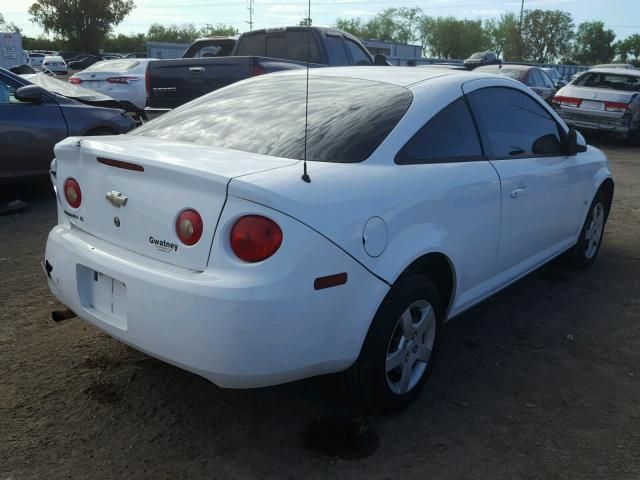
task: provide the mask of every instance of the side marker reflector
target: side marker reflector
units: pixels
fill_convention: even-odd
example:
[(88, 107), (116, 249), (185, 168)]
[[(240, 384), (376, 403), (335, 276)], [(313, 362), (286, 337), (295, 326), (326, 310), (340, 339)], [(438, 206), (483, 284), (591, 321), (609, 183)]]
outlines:
[(322, 277), (319, 277), (314, 280), (314, 289), (319, 290), (333, 287), (345, 284), (347, 281), (347, 273), (345, 272), (340, 273)]

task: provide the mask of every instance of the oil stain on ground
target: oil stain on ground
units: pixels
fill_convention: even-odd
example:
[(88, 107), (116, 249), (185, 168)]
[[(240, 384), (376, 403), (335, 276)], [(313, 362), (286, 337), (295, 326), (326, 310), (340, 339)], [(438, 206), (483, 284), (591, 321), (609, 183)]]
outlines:
[(304, 445), (307, 450), (346, 460), (355, 460), (369, 457), (376, 452), (380, 444), (379, 437), (369, 422), (361, 418), (335, 417), (325, 417), (312, 420), (307, 426), (303, 434)]

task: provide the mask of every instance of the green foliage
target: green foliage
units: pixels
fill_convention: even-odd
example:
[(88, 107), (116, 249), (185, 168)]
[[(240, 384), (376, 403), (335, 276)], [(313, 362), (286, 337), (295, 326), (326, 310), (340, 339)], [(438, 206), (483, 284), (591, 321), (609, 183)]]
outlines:
[(573, 29), (574, 25), (570, 14), (559, 10), (545, 10), (537, 9), (525, 11), (522, 28), (523, 46), (523, 57), (539, 63), (548, 63), (558, 58), (570, 49), (570, 42), (573, 36)]
[(144, 52), (147, 50), (146, 41), (146, 36), (143, 32), (139, 34), (132, 34), (128, 35), (124, 34), (113, 35), (109, 35), (106, 40), (104, 46), (104, 51), (109, 52), (129, 53), (136, 52)]
[(522, 44), (519, 28), (519, 21), (514, 13), (502, 14), (499, 19), (490, 19), (485, 21), (484, 28), (488, 44), (488, 49), (497, 53), (499, 57), (506, 61), (511, 61), (520, 59), (520, 48)]
[(584, 22), (579, 25), (576, 32), (573, 58), (579, 63), (591, 65), (601, 63), (608, 63), (614, 58), (616, 51), (614, 44), (615, 34), (612, 30), (604, 28), (604, 23), (600, 21), (594, 21), (592, 22)]
[(41, 26), (47, 34), (52, 33), (64, 40), (70, 49), (84, 51), (96, 51), (103, 46), (107, 36), (114, 26), (120, 23), (134, 7), (133, 0), (38, 0), (29, 7), (29, 12), (33, 21)]
[(616, 48), (621, 60), (624, 62), (629, 62), (633, 63), (640, 62), (640, 34), (633, 34), (621, 41), (616, 44)]
[(420, 36), (424, 50), (428, 51), (429, 55), (442, 58), (448, 58), (461, 59), (466, 58), (475, 52), (486, 50), (490, 44), (490, 40), (482, 26), (482, 22), (473, 20), (459, 20), (454, 17), (423, 17), (420, 27)]
[(379, 13), (365, 23), (361, 18), (351, 19), (344, 19), (338, 18), (334, 27), (348, 32), (360, 38), (372, 39), (405, 43), (411, 42), (418, 38), (420, 24), (423, 18), (421, 9), (417, 7), (403, 7), (399, 8), (388, 8)]
[(160, 24), (154, 23), (150, 27), (146, 36), (147, 41), (182, 43), (191, 43), (198, 38), (212, 36), (233, 36), (238, 34), (237, 29), (230, 25), (218, 24), (214, 26), (209, 25), (199, 29), (192, 23), (188, 23), (180, 25), (173, 25), (165, 26)]
[(54, 39), (50, 39), (46, 37), (42, 36), (35, 38), (27, 36), (22, 36), (22, 45), (23, 49), (28, 50), (45, 50), (58, 51), (64, 49), (64, 42)]
[(0, 13), (0, 32), (6, 33), (7, 32), (11, 32), (20, 33), (21, 29), (14, 23), (5, 21), (4, 17), (2, 13)]

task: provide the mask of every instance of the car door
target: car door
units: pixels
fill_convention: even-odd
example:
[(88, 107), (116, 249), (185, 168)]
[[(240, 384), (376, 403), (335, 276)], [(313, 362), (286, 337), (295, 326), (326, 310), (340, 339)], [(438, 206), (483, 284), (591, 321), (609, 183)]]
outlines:
[[(498, 175), (484, 154), (478, 133), (464, 96), (460, 96), (429, 119), (397, 153), (395, 163), (400, 167), (396, 177), (419, 207), (413, 209), (412, 227), (417, 233), (419, 225), (431, 225), (443, 238), (443, 247), (456, 267), (457, 286), (455, 300), (451, 308), (452, 316), (463, 310), (485, 296), (492, 290), (499, 235), (500, 213), (500, 187)], [(416, 235), (416, 241), (425, 242), (424, 247), (431, 247), (429, 235)], [(393, 222), (389, 228), (394, 229)]]
[(499, 86), (484, 87), (481, 82), (468, 82), (465, 89), (482, 136), (486, 151), (500, 178), (501, 184), (501, 220), (499, 246), (496, 267), (496, 287), (509, 282), (569, 247), (576, 241), (584, 205), (589, 167), (575, 155), (566, 155), (563, 151), (564, 129), (545, 105), (515, 84)]
[(0, 75), (0, 153), (0, 179), (12, 179), (24, 176), (46, 174), (50, 163), (53, 157), (53, 146), (61, 140), (67, 137), (67, 126), (59, 105), (52, 100), (47, 100), (39, 105), (20, 101), (15, 98), (15, 90), (21, 86), (14, 79)]
[(546, 101), (550, 97), (552, 93), (553, 86), (550, 84), (546, 85), (543, 78), (543, 75), (540, 70), (536, 69), (531, 69), (528, 74), (529, 78), (528, 84), (533, 91)]

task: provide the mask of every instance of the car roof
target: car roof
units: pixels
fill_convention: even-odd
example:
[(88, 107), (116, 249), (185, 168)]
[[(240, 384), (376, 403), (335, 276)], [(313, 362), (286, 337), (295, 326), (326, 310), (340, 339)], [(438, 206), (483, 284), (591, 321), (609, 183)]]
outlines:
[(46, 55), (45, 58), (50, 59), (61, 59), (63, 58), (59, 55)]
[(531, 69), (536, 68), (540, 68), (533, 65), (511, 64), (502, 64), (487, 65), (481, 66), (476, 68), (476, 70), (498, 70), (502, 69), (509, 70), (522, 70), (522, 71)]
[(640, 70), (619, 68), (607, 68), (604, 67), (600, 68), (593, 68), (584, 73), (604, 73), (621, 75), (632, 76), (640, 77)]
[(623, 69), (627, 69), (634, 70), (635, 68), (632, 64), (618, 63), (610, 63), (608, 64), (604, 64), (594, 65), (593, 68), (608, 68)]
[[(400, 67), (376, 66), (354, 66), (350, 67), (337, 67), (315, 68), (308, 69), (310, 77), (341, 77), (381, 82), (406, 87), (430, 79), (445, 76), (460, 76), (462, 81), (486, 76), (479, 73), (475, 74), (471, 71), (450, 69), (446, 67), (434, 66), (430, 68), (412, 68), (404, 66)], [(269, 77), (276, 76), (293, 76), (306, 75), (306, 69), (297, 69), (278, 72), (270, 74)]]

